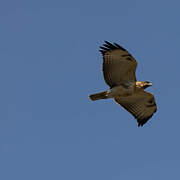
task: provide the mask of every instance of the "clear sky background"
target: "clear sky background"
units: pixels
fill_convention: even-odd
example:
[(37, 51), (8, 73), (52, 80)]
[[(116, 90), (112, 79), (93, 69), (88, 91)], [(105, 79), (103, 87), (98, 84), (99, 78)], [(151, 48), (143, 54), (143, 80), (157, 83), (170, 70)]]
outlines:
[[(0, 179), (5, 180), (102, 180), (159, 180), (180, 179), (180, 119), (179, 114), (180, 84), (180, 59), (179, 55), (180, 49), (180, 2), (176, 0), (153, 0), (149, 1), (143, 0), (111, 0), (89, 1), (79, 0), (75, 1), (49, 0), (1, 0), (0, 5)], [(88, 99), (88, 95), (108, 88), (103, 79), (101, 69), (102, 63), (101, 54), (97, 51), (104, 40), (118, 43), (128, 50), (138, 60), (137, 79), (151, 81), (154, 85), (147, 90), (155, 94), (158, 107), (158, 111), (144, 127), (138, 129), (136, 120), (126, 111), (112, 100), (105, 100), (92, 102)]]

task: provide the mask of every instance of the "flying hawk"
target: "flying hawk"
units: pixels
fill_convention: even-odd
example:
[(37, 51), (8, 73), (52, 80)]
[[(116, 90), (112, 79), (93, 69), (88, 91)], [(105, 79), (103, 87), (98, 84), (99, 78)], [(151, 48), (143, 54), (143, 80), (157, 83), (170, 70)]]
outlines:
[(110, 89), (106, 91), (90, 95), (89, 98), (93, 101), (102, 99), (113, 98), (119, 104), (134, 116), (138, 123), (138, 126), (143, 126), (152, 116), (156, 112), (157, 108), (153, 94), (152, 94), (143, 90), (152, 85), (152, 83), (145, 81), (140, 82), (136, 80), (135, 70), (136, 72), (137, 63), (134, 57), (125, 49), (119, 45), (115, 43), (111, 43), (106, 40), (104, 45), (99, 47), (103, 57), (103, 73), (105, 82), (109, 85)]

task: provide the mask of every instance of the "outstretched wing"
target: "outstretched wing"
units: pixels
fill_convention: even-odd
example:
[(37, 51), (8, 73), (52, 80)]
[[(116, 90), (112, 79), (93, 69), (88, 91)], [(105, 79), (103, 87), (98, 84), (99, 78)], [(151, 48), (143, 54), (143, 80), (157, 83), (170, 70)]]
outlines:
[(129, 52), (119, 45), (115, 43), (113, 44), (112, 44), (108, 42), (106, 40), (104, 45), (100, 47), (100, 52), (102, 53), (103, 57), (103, 73), (105, 81), (111, 88), (115, 86), (125, 82), (126, 81), (136, 81), (136, 77), (135, 74), (137, 63), (136, 61)]
[(147, 92), (143, 90), (142, 90), (135, 93), (131, 96), (119, 98), (115, 98), (115, 101), (118, 103), (134, 116), (137, 120), (138, 124), (138, 126), (143, 126), (153, 115), (156, 112), (157, 108), (154, 97), (152, 94)]

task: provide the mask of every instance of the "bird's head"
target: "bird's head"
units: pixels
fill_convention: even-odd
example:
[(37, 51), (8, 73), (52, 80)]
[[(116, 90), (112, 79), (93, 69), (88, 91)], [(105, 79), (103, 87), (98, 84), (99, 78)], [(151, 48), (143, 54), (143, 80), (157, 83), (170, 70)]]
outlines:
[(148, 81), (140, 81), (142, 82), (138, 81), (136, 83), (136, 87), (146, 89), (148, 87), (153, 86), (151, 85), (153, 84)]

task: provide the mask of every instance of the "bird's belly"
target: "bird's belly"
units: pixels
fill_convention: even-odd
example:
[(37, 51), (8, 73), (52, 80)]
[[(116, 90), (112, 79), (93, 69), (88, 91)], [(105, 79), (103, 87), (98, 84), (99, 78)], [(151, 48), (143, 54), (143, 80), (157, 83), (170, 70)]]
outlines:
[(113, 88), (108, 91), (108, 97), (110, 98), (114, 98), (118, 96), (123, 97), (127, 96), (132, 95), (134, 91), (134, 87), (132, 86), (133, 87), (129, 86), (131, 87), (125, 87), (120, 85), (118, 86), (117, 86)]

